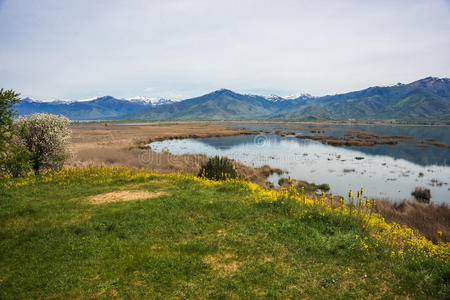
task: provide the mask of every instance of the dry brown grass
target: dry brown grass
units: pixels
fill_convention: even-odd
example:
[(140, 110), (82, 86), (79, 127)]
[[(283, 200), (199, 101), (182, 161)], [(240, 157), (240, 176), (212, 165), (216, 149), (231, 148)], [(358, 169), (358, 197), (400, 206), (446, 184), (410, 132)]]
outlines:
[[(307, 136), (297, 135), (296, 137), (300, 139), (310, 139), (320, 141), (324, 144), (327, 144), (335, 146), (359, 147), (363, 147), (379, 145), (396, 145), (400, 141), (409, 140), (413, 140), (409, 137), (403, 136), (394, 136), (374, 134), (368, 132), (349, 130), (345, 132), (344, 137), (336, 136)], [(321, 132), (313, 130), (310, 132)]]
[(138, 200), (142, 200), (159, 197), (167, 194), (163, 192), (157, 192), (141, 191), (143, 190), (137, 191), (130, 191), (124, 190), (126, 191), (119, 191), (100, 194), (93, 196), (88, 199), (91, 204), (100, 204), (118, 202)]
[(446, 148), (448, 147), (446, 143), (433, 141), (431, 142), (430, 143), (434, 146), (442, 148)]
[(359, 147), (364, 147), (380, 145), (395, 145), (402, 141), (406, 141), (413, 142), (413, 138), (408, 136), (388, 135), (384, 135), (368, 132), (357, 130), (350, 130), (339, 128), (317, 128), (313, 129), (303, 128), (297, 128), (297, 130), (301, 130), (308, 131), (308, 130), (312, 133), (324, 133), (327, 131), (331, 131), (344, 132), (344, 136), (322, 136), (318, 135), (308, 136), (297, 135), (296, 137), (300, 139), (310, 139), (320, 141), (324, 144), (328, 144), (334, 146)]
[[(67, 165), (80, 167), (89, 166), (122, 166), (144, 168), (164, 173), (182, 171), (192, 174), (197, 175), (201, 166), (207, 159), (207, 155), (174, 155), (167, 152), (157, 153), (144, 146), (153, 141), (177, 138), (203, 138), (217, 136), (227, 136), (243, 134), (251, 134), (252, 132), (240, 129), (230, 129), (222, 123), (198, 122), (182, 122), (178, 123), (164, 123), (160, 125), (130, 126), (120, 126), (112, 124), (106, 126), (102, 123), (78, 123), (72, 125), (72, 148), (75, 155)], [(280, 169), (273, 169), (266, 165), (260, 168), (250, 167), (234, 161), (234, 166), (239, 176), (248, 177), (253, 182), (265, 186), (267, 177), (274, 172), (280, 173)]]
[(128, 126), (118, 125), (109, 122), (107, 127), (102, 123), (75, 123), (71, 125), (72, 133), (72, 143), (74, 150), (85, 148), (97, 148), (98, 146), (113, 147), (122, 147), (131, 148), (142, 146), (151, 142), (168, 139), (183, 138), (204, 138), (218, 136), (226, 136), (244, 134), (251, 134), (251, 131), (240, 129), (232, 129), (227, 127), (224, 123), (200, 122), (190, 122), (162, 123), (159, 125)]
[(210, 266), (213, 271), (221, 277), (229, 276), (232, 275), (238, 271), (241, 263), (237, 261), (235, 256), (230, 253), (220, 253), (213, 255), (208, 255), (202, 260)]
[[(388, 200), (378, 200), (375, 211), (379, 213), (389, 222), (395, 222), (407, 226), (420, 232), (426, 237), (434, 242), (442, 241), (445, 242), (450, 242), (450, 208), (445, 204), (426, 204), (408, 201), (404, 201), (397, 203), (393, 203)], [(442, 235), (438, 233), (442, 231)]]

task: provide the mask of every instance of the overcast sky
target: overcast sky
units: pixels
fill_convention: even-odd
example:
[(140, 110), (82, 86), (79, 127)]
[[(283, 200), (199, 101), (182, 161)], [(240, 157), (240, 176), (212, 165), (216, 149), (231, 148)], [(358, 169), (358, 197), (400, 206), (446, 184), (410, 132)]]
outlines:
[(309, 1), (184, 0), (180, 1), (86, 0), (0, 0), (0, 87), (17, 90), (25, 96), (41, 99), (80, 99), (94, 96), (111, 95), (118, 97), (141, 96), (183, 98), (200, 95), (222, 87), (245, 93), (290, 95), (299, 92), (306, 92), (316, 96), (346, 92), (371, 86), (410, 82), (427, 76), (450, 77), (450, 0), (348, 1), (343, 0)]

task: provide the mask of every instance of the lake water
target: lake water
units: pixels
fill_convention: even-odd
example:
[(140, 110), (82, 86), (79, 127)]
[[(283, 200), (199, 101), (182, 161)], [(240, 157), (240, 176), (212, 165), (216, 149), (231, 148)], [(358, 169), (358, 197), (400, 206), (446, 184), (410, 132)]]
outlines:
[[(271, 133), (202, 139), (167, 140), (150, 144), (151, 149), (158, 152), (168, 151), (174, 154), (199, 154), (226, 156), (250, 166), (258, 167), (266, 164), (274, 168), (279, 168), (287, 172), (281, 176), (317, 183), (315, 184), (328, 183), (334, 195), (346, 195), (349, 189), (358, 190), (363, 186), (368, 197), (388, 198), (394, 201), (411, 198), (411, 193), (415, 187), (425, 187), (431, 189), (432, 201), (450, 203), (450, 149), (431, 146), (427, 148), (418, 148), (416, 142), (431, 138), (450, 145), (450, 126), (396, 126), (374, 125), (328, 125), (274, 124), (236, 124), (235, 126), (255, 130), (284, 131), (293, 132), (297, 135), (312, 135), (308, 128), (323, 128), (327, 130), (323, 135), (343, 135), (346, 129), (366, 131), (379, 134), (400, 135), (413, 137), (415, 142), (402, 142), (394, 146), (378, 145), (371, 147), (338, 147), (325, 145), (320, 142), (307, 139), (298, 139), (293, 136), (282, 137)], [(276, 174), (268, 178), (276, 184), (279, 178)]]

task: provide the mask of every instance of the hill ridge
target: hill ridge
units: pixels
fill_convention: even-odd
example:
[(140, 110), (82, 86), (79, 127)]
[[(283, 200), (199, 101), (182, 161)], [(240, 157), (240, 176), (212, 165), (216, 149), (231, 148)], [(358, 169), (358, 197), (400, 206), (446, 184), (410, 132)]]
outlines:
[(450, 78), (427, 77), (407, 84), (398, 83), (390, 86), (375, 86), (360, 90), (346, 93), (315, 97), (307, 94), (301, 94), (296, 98), (275, 96), (277, 95), (266, 96), (238, 93), (226, 88), (222, 88), (203, 95), (176, 102), (169, 100), (157, 102), (137, 98), (119, 99), (109, 96), (98, 97), (92, 100), (81, 102), (51, 102), (23, 101), (15, 106), (21, 116), (35, 112), (47, 112), (65, 115), (74, 120), (86, 119), (93, 120), (99, 119), (134, 120), (270, 120), (279, 121), (375, 121), (392, 120), (414, 122), (450, 122)]

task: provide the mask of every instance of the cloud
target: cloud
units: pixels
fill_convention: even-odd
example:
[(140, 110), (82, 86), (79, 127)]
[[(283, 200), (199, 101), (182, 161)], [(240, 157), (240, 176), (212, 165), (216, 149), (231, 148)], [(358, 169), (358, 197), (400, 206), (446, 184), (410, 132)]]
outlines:
[(167, 96), (190, 97), (222, 87), (244, 92), (272, 91), (281, 94), (289, 94), (302, 91), (317, 95), (361, 89), (369, 86), (411, 81), (427, 76), (449, 76), (450, 64), (450, 17), (449, 2), (436, 0), (366, 1), (221, 1), (85, 1), (39, 1), (12, 0), (0, 3), (0, 34), (3, 39), (0, 45), (0, 80), (5, 88), (13, 88), (36, 98), (82, 98), (106, 94), (125, 97), (143, 92), (150, 96)]

